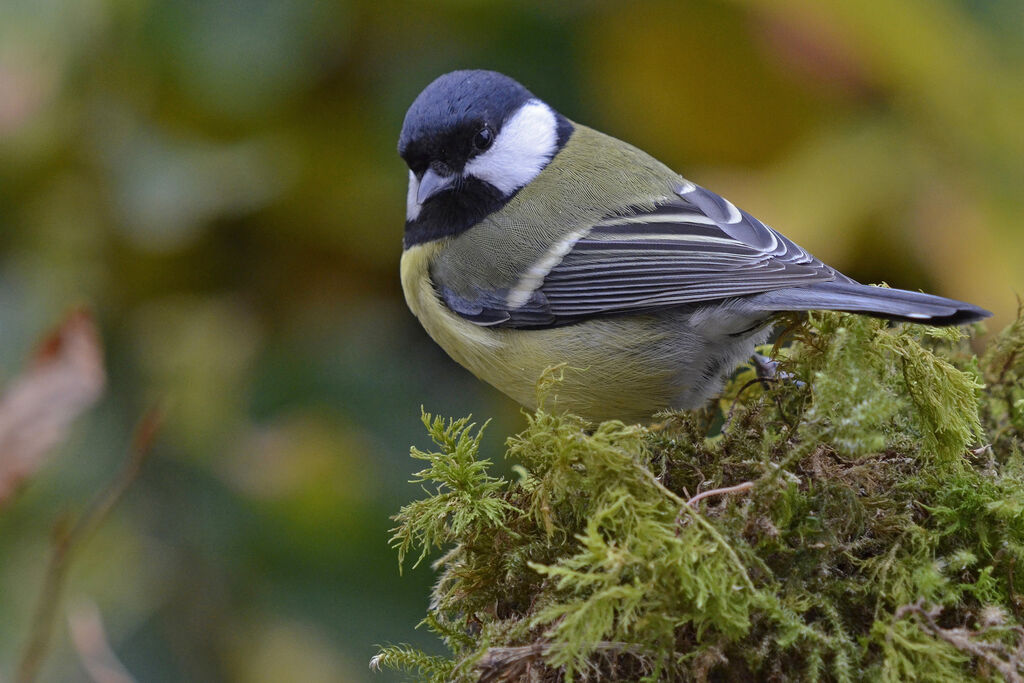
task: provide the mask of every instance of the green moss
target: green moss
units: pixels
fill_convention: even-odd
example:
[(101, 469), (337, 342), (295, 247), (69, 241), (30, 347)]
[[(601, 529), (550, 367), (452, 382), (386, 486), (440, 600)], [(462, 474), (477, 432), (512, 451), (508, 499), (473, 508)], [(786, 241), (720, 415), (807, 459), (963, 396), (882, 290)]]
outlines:
[[(414, 671), (417, 680), (977, 680), (1024, 675), (1020, 595), (1024, 588), (1024, 322), (1016, 321), (977, 359), (960, 332), (916, 326), (889, 327), (875, 319), (839, 314), (812, 314), (778, 353), (786, 379), (762, 384), (739, 372), (718, 406), (695, 412), (667, 414), (649, 428), (610, 422), (592, 426), (573, 416), (537, 411), (506, 449), (519, 477), (512, 481), (492, 476), (479, 454), (480, 434), (466, 419), (447, 422), (423, 415), (438, 451), (412, 454), (430, 465), (416, 475), (427, 496), (402, 508), (392, 540), (402, 560), (409, 551), (445, 550), (434, 566), (440, 574), (425, 624), (442, 638), (451, 656), (437, 659), (403, 646), (383, 648), (373, 664)], [(558, 381), (556, 369), (540, 389)], [(725, 487), (735, 489), (704, 496), (698, 494)]]

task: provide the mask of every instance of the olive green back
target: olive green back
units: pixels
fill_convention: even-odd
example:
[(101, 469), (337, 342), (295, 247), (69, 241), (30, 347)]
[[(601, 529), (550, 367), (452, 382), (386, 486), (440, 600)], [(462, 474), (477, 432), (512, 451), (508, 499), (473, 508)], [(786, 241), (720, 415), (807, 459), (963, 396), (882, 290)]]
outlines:
[(673, 197), (673, 185), (681, 181), (680, 176), (660, 162), (633, 146), (584, 126), (575, 124), (575, 130), (568, 143), (533, 181), (510, 200), (507, 205), (457, 237), (451, 239), (446, 249), (441, 250), (432, 268), (436, 279), (461, 296), (473, 301), (480, 290), (499, 291), (511, 288), (526, 271), (556, 243), (573, 232), (632, 207), (650, 208)]

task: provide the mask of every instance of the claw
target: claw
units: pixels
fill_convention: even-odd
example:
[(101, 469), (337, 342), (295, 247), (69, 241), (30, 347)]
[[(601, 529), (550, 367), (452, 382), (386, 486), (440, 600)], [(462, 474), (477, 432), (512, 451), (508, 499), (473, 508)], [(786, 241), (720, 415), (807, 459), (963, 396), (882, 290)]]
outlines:
[(754, 368), (758, 378), (763, 381), (775, 380), (790, 381), (794, 382), (798, 387), (802, 387), (806, 384), (799, 380), (795, 379), (791, 373), (778, 371), (779, 362), (759, 353), (755, 353), (752, 357)]

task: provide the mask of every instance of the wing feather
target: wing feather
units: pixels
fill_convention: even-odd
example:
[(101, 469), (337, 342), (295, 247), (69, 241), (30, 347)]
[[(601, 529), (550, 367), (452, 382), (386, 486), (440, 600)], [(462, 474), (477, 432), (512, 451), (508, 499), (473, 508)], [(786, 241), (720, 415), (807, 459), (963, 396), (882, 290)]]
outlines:
[(580, 232), (580, 237), (558, 258), (545, 257), (540, 278), (535, 270), (509, 297), (489, 297), (486, 305), (475, 304), (471, 316), (464, 302), (448, 302), (461, 314), (482, 324), (521, 327), (557, 326), (600, 315), (647, 311), (689, 305), (696, 306), (723, 299), (756, 294), (818, 282), (851, 281), (757, 219), (716, 194), (691, 183), (681, 183), (673, 199), (652, 209), (631, 209), (610, 217)]

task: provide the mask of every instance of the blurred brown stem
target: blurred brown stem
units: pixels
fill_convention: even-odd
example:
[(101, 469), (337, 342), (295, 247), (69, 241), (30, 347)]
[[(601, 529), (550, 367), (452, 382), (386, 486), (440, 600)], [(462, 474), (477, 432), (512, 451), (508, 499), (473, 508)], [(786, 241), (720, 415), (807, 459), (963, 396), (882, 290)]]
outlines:
[(49, 648), (64, 581), (75, 553), (99, 527), (136, 478), (149, 452), (164, 415), (160, 408), (153, 408), (146, 412), (137, 425), (127, 456), (118, 473), (104, 489), (99, 492), (87, 508), (70, 529), (67, 518), (60, 520), (55, 527), (52, 542), (52, 549), (31, 626), (29, 639), (20, 658), (16, 679), (17, 683), (30, 683), (36, 680)]

